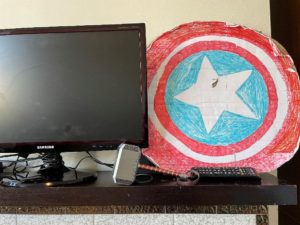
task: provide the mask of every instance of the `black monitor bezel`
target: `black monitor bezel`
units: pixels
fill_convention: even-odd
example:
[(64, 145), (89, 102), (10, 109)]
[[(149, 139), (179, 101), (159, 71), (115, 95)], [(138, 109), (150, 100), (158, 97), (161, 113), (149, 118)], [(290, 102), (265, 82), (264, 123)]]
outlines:
[(84, 32), (97, 32), (120, 31), (136, 30), (139, 32), (140, 60), (141, 65), (140, 69), (141, 91), (141, 96), (143, 119), (142, 125), (143, 135), (143, 139), (127, 140), (102, 140), (57, 142), (33, 142), (11, 143), (0, 143), (0, 153), (12, 153), (10, 152), (25, 153), (54, 152), (71, 152), (86, 151), (109, 150), (114, 150), (122, 143), (134, 144), (142, 148), (148, 147), (148, 115), (147, 92), (147, 73), (146, 50), (146, 38), (145, 23), (133, 23), (131, 24), (122, 24), (100, 25), (69, 26), (47, 27), (20, 28), (0, 30), (0, 36), (9, 35), (35, 34), (50, 33), (61, 33)]

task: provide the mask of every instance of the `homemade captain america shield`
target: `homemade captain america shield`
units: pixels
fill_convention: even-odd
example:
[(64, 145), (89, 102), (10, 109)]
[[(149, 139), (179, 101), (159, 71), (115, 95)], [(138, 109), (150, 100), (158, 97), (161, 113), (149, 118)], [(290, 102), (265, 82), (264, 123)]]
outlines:
[(282, 47), (273, 40), (253, 30), (240, 26), (217, 22), (195, 22), (182, 25), (162, 35), (150, 45), (147, 52), (148, 72), (149, 135), (150, 147), (142, 152), (161, 168), (184, 171), (196, 166), (250, 166), (256, 168), (260, 173), (275, 169), (291, 158), (295, 153), (298, 147), (300, 129), (299, 124), (300, 92), (298, 75), (290, 57)]

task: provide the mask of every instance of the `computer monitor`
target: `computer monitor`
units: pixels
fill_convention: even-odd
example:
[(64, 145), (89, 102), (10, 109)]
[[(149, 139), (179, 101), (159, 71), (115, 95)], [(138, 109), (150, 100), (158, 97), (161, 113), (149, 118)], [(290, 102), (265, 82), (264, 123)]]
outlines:
[(145, 24), (123, 24), (117, 25), (83, 26), (61, 27), (28, 28), (4, 30), (0, 30), (0, 153), (7, 153), (14, 152), (22, 154), (29, 153), (52, 153), (115, 149), (122, 143), (128, 143), (143, 147), (148, 147), (146, 67)]

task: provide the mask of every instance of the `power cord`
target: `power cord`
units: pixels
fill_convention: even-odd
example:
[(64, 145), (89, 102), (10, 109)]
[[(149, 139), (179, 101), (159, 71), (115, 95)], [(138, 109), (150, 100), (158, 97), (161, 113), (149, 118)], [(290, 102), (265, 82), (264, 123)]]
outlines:
[(91, 153), (87, 151), (86, 153), (90, 156), (93, 161), (101, 165), (106, 166), (110, 168), (113, 168), (114, 166), (114, 164), (109, 163), (105, 163), (94, 157)]
[(74, 170), (76, 170), (82, 162), (83, 161), (87, 159), (90, 159), (96, 163), (100, 165), (107, 166), (105, 167), (113, 168), (114, 166), (114, 164), (108, 163), (103, 162), (98, 159), (94, 156), (88, 151), (85, 152), (89, 155), (87, 156), (86, 156), (80, 159), (77, 164), (73, 167), (67, 167)]
[[(2, 163), (3, 168), (3, 172), (7, 169), (12, 168), (11, 171), (11, 176), (4, 176), (1, 178), (5, 178), (13, 180), (19, 180), (19, 178), (25, 178), (28, 176), (29, 172), (25, 171), (29, 168), (36, 168), (41, 166), (42, 165), (30, 166), (29, 167), (29, 162), (35, 161), (41, 159), (41, 157), (40, 156), (36, 157), (29, 157), (28, 158), (29, 154), (23, 155), (15, 154), (12, 154), (8, 155), (4, 155), (0, 156), (0, 163)], [(15, 159), (7, 159), (5, 158), (10, 158), (12, 157), (18, 157)]]
[[(3, 171), (9, 169), (10, 167), (12, 172), (11, 176), (6, 176), (2, 177), (2, 179), (4, 178), (8, 179), (13, 180), (27, 179), (30, 173), (28, 170), (30, 169), (34, 169), (39, 168), (39, 172), (51, 166), (55, 166), (57, 162), (57, 160), (61, 160), (59, 159), (55, 159), (46, 153), (45, 154), (41, 154), (35, 157), (29, 157), (30, 155), (29, 154), (25, 155), (14, 154), (4, 155), (0, 156), (0, 162), (2, 166)], [(76, 170), (79, 166), (84, 160), (89, 159), (100, 165), (106, 166), (110, 168), (113, 168), (114, 164), (110, 163), (103, 162), (94, 156), (88, 151), (86, 153), (87, 155), (80, 159), (74, 167), (66, 167), (69, 169)], [(33, 162), (38, 161), (36, 160), (43, 161), (37, 165), (29, 165)], [(32, 176), (31, 174), (30, 179), (39, 179), (40, 175)], [(16, 157), (16, 159), (8, 159), (6, 158)]]

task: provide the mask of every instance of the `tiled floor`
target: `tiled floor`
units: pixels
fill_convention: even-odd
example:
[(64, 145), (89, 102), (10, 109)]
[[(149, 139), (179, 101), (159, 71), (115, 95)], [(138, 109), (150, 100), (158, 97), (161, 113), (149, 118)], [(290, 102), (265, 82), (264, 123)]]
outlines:
[(197, 225), (256, 225), (256, 215), (252, 214), (96, 214), (78, 214), (74, 215), (70, 214), (58, 215), (52, 215), (50, 214), (46, 215), (18, 214), (20, 215), (12, 214), (0, 214), (0, 225), (71, 225), (120, 225), (118, 224), (127, 225)]

